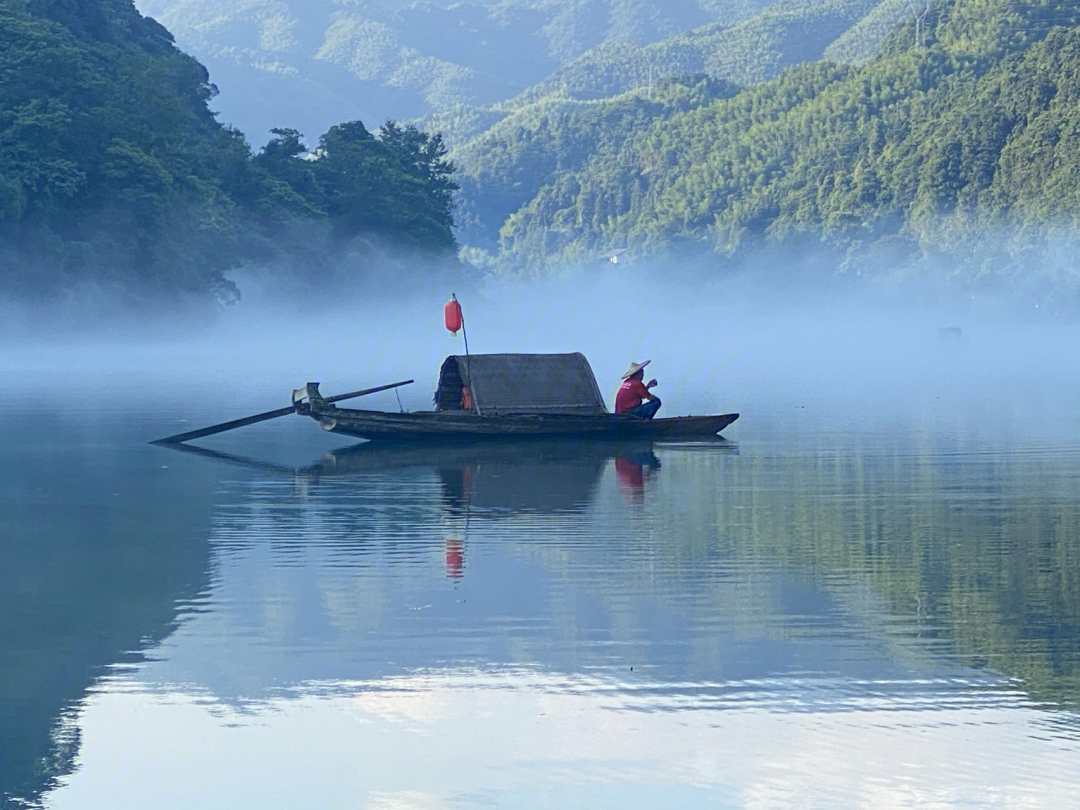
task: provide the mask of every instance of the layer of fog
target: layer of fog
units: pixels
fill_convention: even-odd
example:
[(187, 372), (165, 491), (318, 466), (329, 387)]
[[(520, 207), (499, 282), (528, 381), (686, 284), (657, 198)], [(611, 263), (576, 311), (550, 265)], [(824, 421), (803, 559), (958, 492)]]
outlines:
[(453, 292), (462, 300), (470, 352), (584, 352), (609, 403), (629, 361), (653, 360), (648, 375), (659, 379), (665, 414), (740, 411), (744, 429), (756, 416), (805, 409), (862, 424), (884, 424), (909, 414), (983, 409), (1000, 417), (1071, 424), (1069, 413), (1080, 413), (1080, 326), (1017, 316), (980, 301), (944, 300), (828, 285), (762, 281), (761, 273), (710, 279), (690, 278), (676, 267), (641, 262), (631, 267), (601, 265), (558, 277), (531, 281), (448, 278), (397, 285), (390, 295), (370, 285), (354, 296), (343, 294), (305, 301), (276, 287), (245, 282), (242, 301), (187, 329), (133, 328), (119, 320), (119, 328), (93, 333), (79, 330), (47, 339), (32, 332), (7, 336), (0, 357), (10, 395), (15, 385), (76, 404), (82, 395), (109, 393), (152, 405), (167, 390), (170, 401), (213, 398), (223, 419), (288, 403), (291, 389), (316, 380), (330, 394), (412, 378), (417, 384), (362, 400), (362, 407), (415, 410), (429, 408), (442, 358), (465, 351), (463, 336), (451, 336), (443, 327), (442, 306)]

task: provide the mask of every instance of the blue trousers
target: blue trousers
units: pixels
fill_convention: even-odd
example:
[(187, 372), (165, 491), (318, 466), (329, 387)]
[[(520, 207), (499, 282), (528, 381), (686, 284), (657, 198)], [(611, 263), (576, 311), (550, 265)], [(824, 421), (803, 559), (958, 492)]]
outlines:
[(632, 415), (644, 419), (652, 419), (658, 411), (661, 405), (661, 400), (658, 398), (651, 400), (647, 400), (639, 405), (626, 412)]

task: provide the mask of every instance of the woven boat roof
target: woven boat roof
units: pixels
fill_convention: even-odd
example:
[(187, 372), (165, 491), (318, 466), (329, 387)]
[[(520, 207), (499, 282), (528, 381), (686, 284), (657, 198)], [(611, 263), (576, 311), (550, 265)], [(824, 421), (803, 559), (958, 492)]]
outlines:
[(515, 413), (553, 413), (604, 414), (607, 410), (588, 360), (580, 353), (562, 354), (510, 354), (456, 355), (447, 358), (442, 367), (436, 400), (440, 410), (452, 408), (460, 393), (460, 385), (469, 386), (474, 408), (484, 415)]

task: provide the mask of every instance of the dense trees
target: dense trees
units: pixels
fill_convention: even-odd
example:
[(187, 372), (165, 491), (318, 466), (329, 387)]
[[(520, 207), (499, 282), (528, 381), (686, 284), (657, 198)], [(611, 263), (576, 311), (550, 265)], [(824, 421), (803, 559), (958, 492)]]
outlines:
[[(769, 83), (680, 104), (701, 80), (668, 83), (647, 100), (640, 92), (530, 118), (523, 112), (508, 118), (458, 151), (469, 219), (464, 241), (494, 250), (493, 223), (499, 219), (499, 260), (505, 267), (534, 268), (626, 247), (639, 254), (688, 244), (734, 262), (764, 245), (815, 243), (840, 269), (862, 274), (915, 266), (947, 272), (971, 286), (1021, 280), (1036, 303), (1080, 289), (1077, 265), (1063, 258), (1060, 241), (1078, 224), (1080, 136), (1080, 30), (1041, 21), (1071, 22), (1072, 9), (1053, 12), (1046, 6), (1017, 7), (994, 0), (936, 6), (926, 18), (922, 45), (916, 44), (911, 20), (905, 21), (886, 39), (882, 56), (860, 68), (822, 61), (794, 67)], [(554, 167), (526, 178), (524, 168)], [(611, 122), (595, 134), (593, 119)], [(1032, 19), (1013, 20), (1021, 11)]]
[(229, 297), (235, 294), (224, 272), (267, 249), (283, 223), (324, 223), (341, 245), (360, 236), (443, 254), (453, 253), (450, 168), (440, 138), (389, 122), (374, 137), (357, 121), (328, 130), (315, 153), (308, 153), (298, 133), (282, 129), (260, 154), (253, 157), (241, 133), (218, 123), (208, 106), (216, 91), (202, 66), (176, 49), (166, 29), (139, 15), (128, 0), (100, 0), (94, 3), (0, 0), (0, 291), (34, 297), (52, 297), (79, 284), (105, 285), (112, 293), (135, 298), (183, 295)]

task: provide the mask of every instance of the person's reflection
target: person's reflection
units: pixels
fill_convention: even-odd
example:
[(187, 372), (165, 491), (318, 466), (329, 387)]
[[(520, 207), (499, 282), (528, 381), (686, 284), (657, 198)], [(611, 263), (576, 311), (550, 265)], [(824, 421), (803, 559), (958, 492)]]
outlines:
[(631, 504), (642, 504), (644, 500), (644, 486), (645, 480), (652, 472), (660, 468), (660, 461), (651, 450), (615, 457), (615, 471), (617, 481), (621, 490)]

